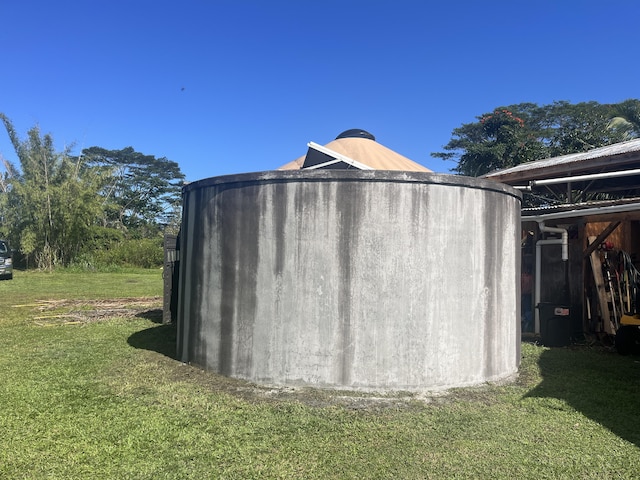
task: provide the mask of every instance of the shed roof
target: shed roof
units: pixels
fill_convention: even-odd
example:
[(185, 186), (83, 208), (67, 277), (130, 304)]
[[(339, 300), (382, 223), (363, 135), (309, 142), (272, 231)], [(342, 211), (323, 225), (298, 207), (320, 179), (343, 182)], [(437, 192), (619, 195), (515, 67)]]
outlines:
[(511, 168), (490, 172), (482, 177), (514, 185), (523, 185), (532, 180), (546, 179), (555, 176), (563, 176), (614, 171), (640, 164), (640, 138), (625, 142), (617, 143), (583, 152), (559, 156), (521, 164)]
[[(522, 164), (514, 167), (489, 173), (482, 177), (518, 187), (523, 187), (535, 192), (551, 193), (558, 199), (562, 199), (562, 203), (522, 208), (522, 219), (557, 219), (586, 218), (592, 221), (596, 218), (612, 217), (628, 219), (640, 219), (640, 138), (629, 141), (613, 144), (584, 152), (565, 155)], [(590, 194), (608, 194), (606, 199), (588, 200)]]
[[(331, 151), (324, 154), (330, 156), (332, 152), (337, 153), (336, 159), (340, 161), (340, 157), (344, 157), (345, 162), (334, 162), (333, 168), (349, 168), (359, 163), (370, 169), (379, 170), (431, 172), (433, 171), (375, 141), (374, 136), (362, 130), (354, 129), (342, 133), (334, 140), (323, 146), (323, 152)], [(317, 166), (317, 162), (309, 162), (312, 156), (317, 155), (318, 150), (313, 146), (317, 144), (310, 143), (306, 154), (278, 168), (278, 170), (292, 170), (306, 168), (311, 163)], [(355, 132), (360, 133), (355, 136)]]

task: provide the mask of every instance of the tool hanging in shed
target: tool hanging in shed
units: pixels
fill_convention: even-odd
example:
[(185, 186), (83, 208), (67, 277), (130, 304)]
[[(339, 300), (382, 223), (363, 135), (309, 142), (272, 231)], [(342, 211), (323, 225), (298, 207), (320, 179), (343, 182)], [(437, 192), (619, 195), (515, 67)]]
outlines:
[[(610, 306), (610, 292), (607, 288), (606, 279), (606, 273), (603, 267), (602, 256), (603, 244), (600, 244), (597, 249), (593, 249), (589, 255), (593, 277), (593, 281), (594, 309), (591, 313), (590, 324), (595, 332), (603, 332), (609, 335), (614, 335), (616, 331)], [(596, 236), (588, 238), (590, 245), (595, 242)]]
[(617, 290), (614, 284), (612, 273), (612, 268), (609, 262), (609, 253), (613, 250), (614, 246), (611, 242), (607, 241), (602, 244), (600, 248), (603, 254), (602, 266), (603, 274), (606, 283), (605, 287), (609, 294), (609, 300), (610, 298), (609, 306), (611, 313), (611, 318), (613, 321), (615, 328), (617, 329), (619, 325), (619, 319), (622, 312), (618, 312), (619, 308), (617, 305), (616, 290)]
[(625, 296), (625, 313), (632, 315), (640, 313), (639, 305), (640, 283), (640, 272), (635, 266), (629, 253), (621, 250), (618, 255), (618, 263), (619, 273), (622, 279), (624, 296)]
[[(589, 253), (593, 277), (593, 286), (587, 289), (587, 318), (595, 332), (601, 332), (606, 335), (613, 336), (616, 349), (620, 354), (628, 354), (634, 352), (640, 353), (640, 272), (635, 265), (630, 254), (621, 249), (614, 256), (615, 246), (611, 241), (605, 241)], [(597, 237), (589, 237), (589, 243), (593, 244)], [(593, 309), (591, 302), (596, 301)]]
[(615, 345), (618, 352), (624, 355), (640, 351), (640, 273), (635, 266), (630, 255), (626, 252), (620, 251), (618, 255), (618, 271), (624, 285), (622, 289), (625, 295), (625, 310), (620, 319), (620, 325), (616, 332), (615, 341)]

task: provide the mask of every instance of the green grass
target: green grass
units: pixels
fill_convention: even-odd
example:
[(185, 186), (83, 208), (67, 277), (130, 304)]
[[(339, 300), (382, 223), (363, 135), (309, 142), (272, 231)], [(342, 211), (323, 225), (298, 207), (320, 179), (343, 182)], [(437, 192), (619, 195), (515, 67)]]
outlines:
[[(520, 379), (512, 384), (455, 390), (446, 395), (395, 395), (380, 399), (358, 393), (285, 389), (273, 391), (192, 368), (174, 360), (175, 328), (157, 323), (157, 316), (146, 307), (135, 314), (90, 317), (96, 306), (91, 300), (162, 296), (161, 271), (129, 271), (117, 273), (17, 272), (14, 280), (0, 283), (0, 478), (7, 479), (110, 479), (297, 478), (302, 479), (543, 478), (591, 479), (640, 478), (640, 365), (638, 357), (622, 357), (602, 348), (547, 349), (524, 342)], [(67, 313), (89, 314), (84, 321), (68, 321)], [(69, 300), (65, 302), (44, 304), (43, 300)]]
[(104, 273), (100, 272), (61, 270), (53, 272), (44, 272), (33, 270), (15, 272), (13, 281), (0, 281), (0, 305), (14, 305), (22, 301), (32, 301), (42, 299), (51, 299), (72, 298), (76, 299), (91, 298), (111, 298), (145, 296), (162, 296), (162, 269), (146, 270), (133, 269), (121, 269), (117, 272)]

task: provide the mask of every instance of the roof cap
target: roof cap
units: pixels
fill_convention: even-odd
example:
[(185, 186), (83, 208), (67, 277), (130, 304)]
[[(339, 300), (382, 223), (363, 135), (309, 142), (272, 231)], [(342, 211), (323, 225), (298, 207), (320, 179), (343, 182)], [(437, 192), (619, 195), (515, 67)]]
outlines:
[(370, 133), (364, 130), (360, 129), (350, 129), (343, 132), (336, 137), (336, 140), (344, 138), (364, 138), (369, 139), (375, 141), (375, 136)]

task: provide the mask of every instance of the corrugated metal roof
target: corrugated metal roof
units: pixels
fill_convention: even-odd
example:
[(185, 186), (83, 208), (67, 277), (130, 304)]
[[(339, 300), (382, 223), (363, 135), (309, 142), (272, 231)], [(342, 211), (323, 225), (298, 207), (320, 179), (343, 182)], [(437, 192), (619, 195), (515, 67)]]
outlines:
[(566, 204), (553, 207), (523, 208), (521, 219), (523, 222), (532, 221), (574, 221), (578, 218), (588, 222), (596, 221), (629, 220), (640, 220), (640, 198), (630, 198), (606, 201), (590, 202), (576, 204)]
[(523, 217), (530, 216), (535, 216), (543, 214), (572, 211), (576, 211), (588, 209), (607, 207), (620, 205), (633, 204), (637, 205), (640, 210), (640, 197), (632, 197), (634, 198), (629, 198), (609, 200), (596, 200), (578, 203), (549, 205), (533, 207), (522, 207), (522, 213)]
[(552, 168), (557, 174), (560, 169), (567, 172), (575, 170), (580, 170), (583, 165), (589, 161), (607, 158), (609, 164), (616, 165), (616, 157), (640, 152), (640, 138), (628, 141), (614, 144), (594, 149), (584, 152), (565, 155), (521, 164), (517, 166), (507, 169), (495, 171), (484, 175), (483, 178), (505, 181), (511, 178), (515, 179), (530, 178), (537, 177), (536, 172), (544, 172), (549, 173)]

